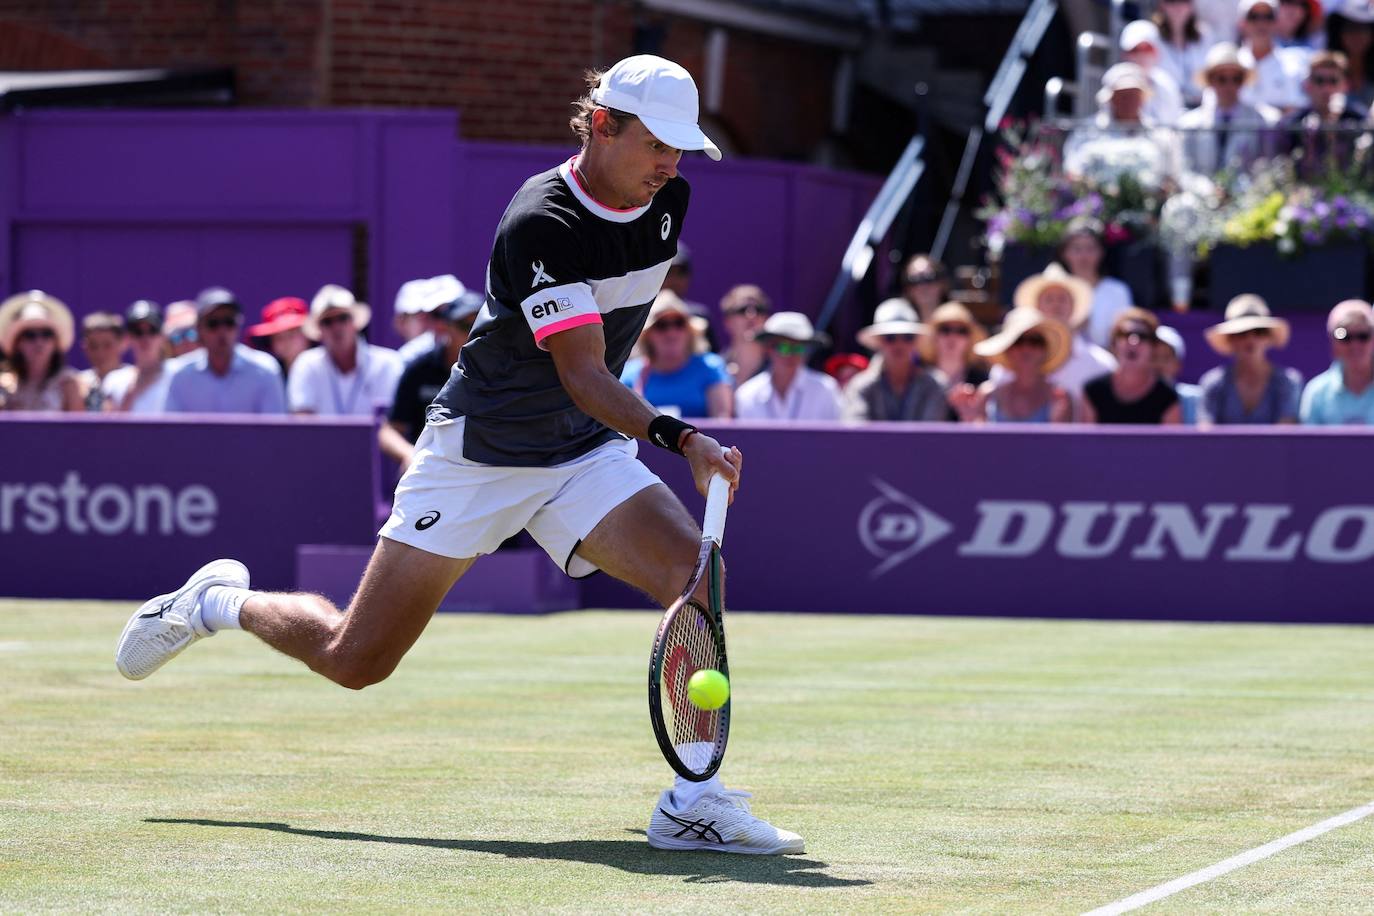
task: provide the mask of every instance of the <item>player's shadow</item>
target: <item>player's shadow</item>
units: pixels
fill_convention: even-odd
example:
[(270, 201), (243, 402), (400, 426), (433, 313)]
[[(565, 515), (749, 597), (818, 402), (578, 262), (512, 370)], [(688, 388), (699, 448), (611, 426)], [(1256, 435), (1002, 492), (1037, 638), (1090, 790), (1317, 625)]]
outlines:
[(307, 829), (276, 822), (232, 821), (189, 818), (146, 818), (145, 823), (178, 824), (212, 827), (257, 829), (319, 839), (408, 845), (494, 854), (516, 859), (561, 860), (608, 866), (635, 874), (683, 876), (686, 882), (738, 882), (824, 888), (869, 885), (869, 880), (841, 878), (816, 870), (830, 867), (824, 862), (790, 856), (744, 856), (721, 853), (678, 854), (654, 849), (642, 840), (573, 840), (544, 842), (433, 838), (383, 835), (356, 832)]

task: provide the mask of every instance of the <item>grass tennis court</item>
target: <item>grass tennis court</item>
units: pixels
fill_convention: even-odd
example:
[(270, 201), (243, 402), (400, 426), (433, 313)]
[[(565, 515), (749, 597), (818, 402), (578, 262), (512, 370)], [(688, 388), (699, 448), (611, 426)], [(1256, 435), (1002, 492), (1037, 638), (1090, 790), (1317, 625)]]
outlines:
[[(113, 643), (133, 604), (0, 601), (0, 911), (540, 911), (1081, 912), (1170, 880), (1374, 799), (1374, 629), (734, 614), (729, 620), (735, 705), (726, 784), (754, 791), (759, 814), (806, 837), (806, 855), (784, 858), (664, 853), (648, 848), (641, 835), (667, 772), (647, 722), (644, 678), (656, 614), (595, 612), (532, 618), (440, 616), (390, 681), (354, 695), (234, 632), (195, 647), (145, 683), (123, 682), (112, 666)], [(1366, 819), (1153, 905), (1148, 912), (1349, 912), (1367, 909), (1374, 890), (1374, 818)]]

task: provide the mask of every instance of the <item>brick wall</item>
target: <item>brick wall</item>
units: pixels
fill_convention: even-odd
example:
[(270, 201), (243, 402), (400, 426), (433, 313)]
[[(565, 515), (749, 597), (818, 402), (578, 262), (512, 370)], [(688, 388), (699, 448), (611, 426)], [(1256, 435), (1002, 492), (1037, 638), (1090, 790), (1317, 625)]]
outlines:
[[(236, 71), (241, 103), (266, 106), (386, 106), (455, 108), (461, 112), (461, 132), (470, 138), (530, 142), (568, 143), (569, 102), (580, 92), (585, 67), (607, 64), (635, 51), (638, 33), (649, 48), (681, 62), (701, 80), (707, 29), (696, 20), (656, 18), (647, 23), (627, 0), (93, 0), (38, 3), (0, 0), (0, 69), (51, 69), (93, 67), (232, 66)], [(835, 55), (830, 50), (734, 31), (730, 37), (723, 109), (712, 126), (743, 153), (803, 159), (827, 131)]]

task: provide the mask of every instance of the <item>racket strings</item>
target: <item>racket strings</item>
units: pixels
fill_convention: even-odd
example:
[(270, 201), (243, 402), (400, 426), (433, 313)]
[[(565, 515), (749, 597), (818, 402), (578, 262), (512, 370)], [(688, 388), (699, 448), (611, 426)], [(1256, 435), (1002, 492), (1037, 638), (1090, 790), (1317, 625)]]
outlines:
[[(701, 744), (712, 745), (716, 742), (721, 722), (721, 710), (702, 710), (689, 700), (687, 686), (692, 674), (701, 669), (722, 670), (723, 665), (713, 627), (707, 611), (694, 602), (688, 602), (674, 617), (665, 636), (665, 663), (662, 669), (661, 692), (664, 720), (683, 761), (696, 772), (705, 772), (712, 754), (708, 749), (694, 747)], [(689, 747), (696, 753), (681, 753)]]

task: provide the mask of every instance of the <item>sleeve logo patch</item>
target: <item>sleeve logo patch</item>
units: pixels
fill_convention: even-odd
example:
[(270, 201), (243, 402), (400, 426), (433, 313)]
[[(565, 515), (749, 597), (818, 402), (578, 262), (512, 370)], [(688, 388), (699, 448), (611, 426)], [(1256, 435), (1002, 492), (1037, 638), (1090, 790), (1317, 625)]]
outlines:
[(531, 316), (535, 321), (553, 317), (561, 312), (570, 310), (574, 307), (568, 298), (549, 299), (534, 305), (531, 309)]
[(557, 283), (556, 279), (547, 273), (541, 260), (532, 261), (531, 267), (533, 272), (533, 276), (530, 287), (534, 288), (544, 284), (553, 284)]

